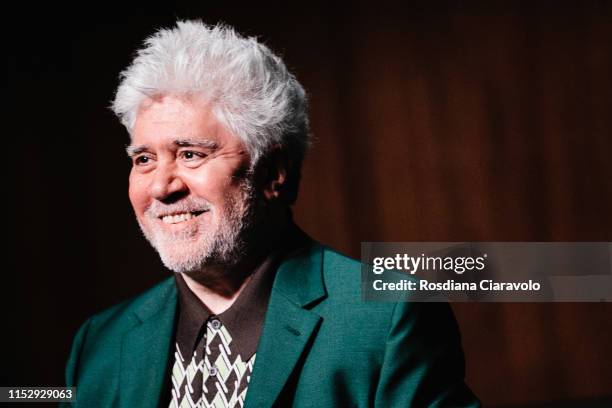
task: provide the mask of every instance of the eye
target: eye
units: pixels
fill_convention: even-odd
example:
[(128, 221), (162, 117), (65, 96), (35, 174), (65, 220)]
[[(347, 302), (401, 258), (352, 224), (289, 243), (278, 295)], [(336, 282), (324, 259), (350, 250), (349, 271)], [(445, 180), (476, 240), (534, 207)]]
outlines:
[(199, 152), (191, 150), (184, 150), (179, 153), (179, 157), (186, 161), (193, 161), (201, 159), (206, 157), (206, 154)]
[(149, 164), (152, 158), (146, 155), (140, 155), (133, 158), (133, 164), (137, 166), (141, 166)]

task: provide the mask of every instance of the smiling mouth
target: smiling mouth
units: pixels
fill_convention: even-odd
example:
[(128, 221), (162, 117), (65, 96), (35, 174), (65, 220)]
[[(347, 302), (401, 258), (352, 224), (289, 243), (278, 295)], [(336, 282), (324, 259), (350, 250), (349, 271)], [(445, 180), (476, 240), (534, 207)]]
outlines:
[(192, 212), (185, 212), (173, 214), (166, 215), (158, 217), (160, 220), (166, 224), (175, 224), (187, 221), (192, 219), (207, 211), (194, 211)]

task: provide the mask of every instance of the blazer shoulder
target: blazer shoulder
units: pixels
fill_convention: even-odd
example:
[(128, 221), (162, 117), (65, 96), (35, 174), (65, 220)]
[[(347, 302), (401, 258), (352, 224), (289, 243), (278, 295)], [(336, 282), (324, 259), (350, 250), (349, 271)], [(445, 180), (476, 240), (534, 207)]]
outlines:
[(361, 262), (346, 255), (332, 248), (322, 244), (320, 244), (322, 248), (323, 254), (323, 265), (324, 269), (330, 269), (336, 271), (347, 271), (350, 273), (355, 273), (360, 271), (361, 266)]
[(124, 340), (130, 331), (137, 327), (147, 319), (152, 320), (157, 316), (162, 316), (166, 323), (175, 309), (176, 301), (176, 292), (173, 278), (169, 278), (141, 294), (96, 314), (86, 320), (79, 330), (75, 337), (66, 367), (66, 384), (70, 386), (78, 386), (87, 391), (81, 392), (81, 406), (92, 406), (94, 399), (99, 406), (112, 406), (117, 394), (113, 391), (118, 388), (119, 374), (121, 370), (121, 358)]
[(89, 333), (97, 333), (130, 327), (138, 320), (144, 320), (149, 316), (155, 314), (160, 307), (164, 302), (176, 296), (173, 276), (166, 279), (142, 293), (104, 310), (93, 315), (87, 320), (88, 330)]
[(359, 261), (326, 246), (322, 246), (323, 257), (322, 264), (325, 287), (330, 300), (334, 303), (343, 303), (351, 306), (352, 310), (358, 310), (361, 312), (368, 310), (376, 311), (376, 313), (385, 312), (390, 316), (394, 305), (390, 302), (365, 302), (362, 298), (362, 268), (363, 264)]

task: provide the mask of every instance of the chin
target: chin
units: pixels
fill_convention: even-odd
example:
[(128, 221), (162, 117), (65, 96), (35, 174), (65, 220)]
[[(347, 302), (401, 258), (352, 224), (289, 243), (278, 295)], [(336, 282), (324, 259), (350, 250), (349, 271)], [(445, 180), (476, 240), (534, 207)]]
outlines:
[(154, 246), (160, 256), (163, 264), (169, 269), (175, 272), (186, 273), (194, 272), (200, 270), (213, 262), (213, 258), (210, 244), (206, 243), (198, 245), (198, 242), (181, 242), (178, 246), (175, 241), (167, 247), (163, 244)]

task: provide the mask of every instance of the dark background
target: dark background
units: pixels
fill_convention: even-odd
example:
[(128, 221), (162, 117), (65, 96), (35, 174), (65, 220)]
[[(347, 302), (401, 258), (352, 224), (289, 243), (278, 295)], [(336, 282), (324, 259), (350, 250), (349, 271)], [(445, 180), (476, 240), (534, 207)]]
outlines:
[[(64, 365), (74, 332), (87, 316), (138, 293), (169, 275), (138, 231), (127, 196), (128, 161), (124, 154), (127, 134), (108, 108), (121, 72), (146, 35), (181, 18), (200, 18), (210, 23), (225, 21), (247, 35), (255, 35), (281, 54), (310, 94), (312, 128), (317, 140), (305, 163), (303, 185), (294, 213), (299, 224), (315, 238), (357, 258), (361, 241), (612, 241), (612, 119), (612, 9), (610, 2), (504, 2), (486, 6), (475, 3), (391, 3), (378, 1), (360, 4), (286, 3), (190, 5), (175, 1), (164, 8), (146, 7), (128, 17), (123, 9), (90, 4), (87, 11), (22, 6), (5, 15), (3, 48), (9, 51), (2, 166), (6, 184), (8, 261), (2, 278), (3, 354), (0, 385), (62, 385)], [(612, 304), (453, 304), (462, 331), (467, 363), (467, 382), (487, 406), (612, 406)]]

